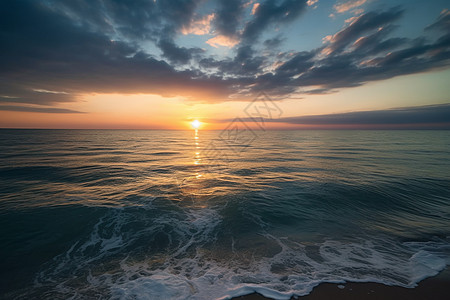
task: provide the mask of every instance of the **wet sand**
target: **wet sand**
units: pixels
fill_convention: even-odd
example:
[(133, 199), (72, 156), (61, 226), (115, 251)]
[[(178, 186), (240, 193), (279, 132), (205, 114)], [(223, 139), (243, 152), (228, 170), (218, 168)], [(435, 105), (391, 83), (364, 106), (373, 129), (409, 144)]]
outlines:
[[(312, 292), (308, 295), (292, 299), (307, 300), (358, 300), (362, 299), (367, 300), (396, 300), (400, 299), (415, 300), (446, 300), (450, 299), (450, 267), (434, 277), (429, 278), (422, 281), (413, 289), (394, 286), (387, 286), (382, 284), (372, 283), (354, 283), (336, 284), (324, 283), (314, 288)], [(250, 295), (233, 298), (233, 300), (265, 300), (270, 299), (255, 293)]]

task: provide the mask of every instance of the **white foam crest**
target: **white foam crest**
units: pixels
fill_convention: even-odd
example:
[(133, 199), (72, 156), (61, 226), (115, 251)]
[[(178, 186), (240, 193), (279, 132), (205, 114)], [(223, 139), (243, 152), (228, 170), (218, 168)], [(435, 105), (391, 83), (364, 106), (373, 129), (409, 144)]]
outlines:
[[(385, 253), (385, 249), (376, 249), (380, 246), (375, 244), (371, 241), (345, 244), (341, 242), (327, 241), (320, 245), (320, 252), (324, 254), (323, 261), (319, 262), (309, 258), (301, 244), (294, 242), (290, 242), (271, 236), (267, 236), (278, 242), (283, 249), (272, 258), (263, 258), (253, 262), (249, 268), (239, 267), (239, 263), (230, 261), (228, 265), (212, 260), (198, 252), (194, 258), (185, 258), (174, 260), (163, 269), (153, 270), (147, 270), (145, 264), (126, 265), (122, 266), (125, 276), (109, 286), (114, 299), (128, 299), (128, 297), (138, 299), (226, 299), (256, 292), (273, 299), (289, 299), (293, 296), (300, 296), (308, 294), (317, 285), (323, 282), (342, 283), (347, 281), (358, 282), (374, 282), (390, 285), (396, 285), (406, 287), (414, 287), (417, 281), (434, 275), (445, 267), (445, 260), (434, 254), (424, 250), (414, 253), (409, 250), (398, 245), (396, 250), (404, 249), (400, 256), (395, 251), (390, 254)], [(275, 272), (272, 267), (277, 264), (284, 264), (289, 273), (285, 274)], [(349, 270), (333, 273), (335, 269), (347, 269), (347, 265), (352, 265), (353, 273)], [(435, 247), (436, 251), (449, 245), (442, 244)], [(367, 265), (357, 260), (362, 257), (367, 259)], [(293, 265), (300, 262), (300, 266), (306, 266), (302, 274), (302, 269)], [(138, 274), (147, 274), (144, 276), (135, 276)], [(367, 272), (370, 268), (375, 272)], [(336, 249), (330, 252), (331, 247)]]
[(186, 295), (192, 294), (192, 288), (188, 281), (173, 276), (169, 274), (162, 273), (157, 275), (152, 275), (148, 277), (142, 277), (129, 281), (124, 284), (116, 286), (112, 290), (112, 295), (111, 299), (140, 299), (144, 300), (171, 299), (184, 299)]
[(409, 242), (404, 244), (415, 251), (415, 254), (410, 259), (411, 269), (413, 270), (411, 280), (413, 287), (418, 282), (428, 277), (436, 275), (448, 265), (450, 265), (450, 243), (445, 244), (441, 242), (431, 241), (427, 242)]
[[(306, 244), (287, 237), (278, 237), (274, 234), (262, 233), (261, 237), (270, 245), (277, 245), (280, 250), (270, 256), (254, 256), (236, 246), (236, 237), (232, 237), (229, 252), (222, 257), (207, 247), (218, 238), (216, 227), (222, 222), (218, 210), (211, 208), (199, 209), (187, 208), (181, 212), (161, 216), (152, 219), (151, 226), (133, 232), (133, 236), (127, 236), (124, 227), (134, 215), (127, 214), (126, 210), (114, 210), (102, 218), (94, 227), (89, 239), (77, 242), (63, 255), (54, 260), (58, 263), (40, 274), (41, 282), (51, 282), (56, 285), (55, 291), (64, 295), (76, 295), (73, 299), (79, 299), (93, 291), (104, 290), (114, 299), (226, 299), (256, 292), (273, 299), (289, 299), (293, 296), (307, 295), (317, 285), (323, 282), (342, 283), (347, 281), (358, 282), (373, 282), (412, 288), (420, 280), (435, 275), (450, 262), (450, 243), (446, 241), (400, 243), (390, 239), (364, 239), (348, 241), (327, 240), (321, 243)], [(159, 254), (161, 263), (154, 264), (155, 257), (135, 257), (131, 254), (116, 261), (119, 250), (129, 246), (143, 234), (161, 231), (166, 225), (170, 225), (174, 234), (183, 238), (179, 244), (172, 244), (169, 251)], [(80, 282), (73, 284), (73, 275), (87, 273), (88, 286), (79, 287)], [(92, 264), (111, 263), (109, 271), (92, 270)]]
[[(59, 293), (65, 294), (70, 291), (75, 292), (70, 286), (70, 282), (73, 275), (84, 270), (89, 270), (89, 282), (93, 285), (103, 285), (114, 282), (112, 278), (117, 276), (95, 276), (91, 274), (90, 267), (94, 264), (119, 254), (126, 247), (133, 246), (133, 242), (145, 234), (151, 234), (162, 230), (165, 225), (170, 225), (174, 232), (184, 239), (184, 243), (179, 244), (178, 248), (170, 250), (172, 253), (164, 265), (168, 268), (173, 270), (174, 265), (173, 261), (176, 257), (185, 253), (190, 246), (197, 246), (215, 240), (214, 229), (221, 221), (220, 215), (214, 209), (205, 209), (201, 210), (189, 209), (184, 210), (185, 215), (182, 220), (176, 218), (176, 213), (172, 216), (166, 215), (151, 219), (153, 225), (148, 227), (143, 226), (140, 230), (133, 229), (132, 234), (123, 229), (135, 216), (122, 208), (116, 208), (111, 210), (94, 225), (93, 230), (88, 239), (75, 242), (67, 252), (54, 258), (49, 267), (42, 271), (36, 276), (35, 285), (42, 286), (51, 283), (56, 283), (63, 278), (69, 278), (63, 282), (59, 282), (56, 288)], [(185, 268), (188, 264), (195, 265), (196, 258), (190, 259), (177, 260)], [(128, 273), (133, 274), (133, 269), (128, 267)], [(122, 270), (126, 270), (125, 264), (121, 263)], [(148, 286), (148, 281), (142, 280), (144, 284)], [(139, 272), (144, 271), (140, 267)]]
[(176, 256), (185, 252), (188, 248), (194, 244), (198, 244), (204, 242), (210, 242), (213, 240), (211, 235), (214, 231), (215, 227), (221, 222), (221, 218), (219, 214), (215, 210), (211, 209), (195, 210), (191, 209), (189, 212), (187, 221), (181, 223), (186, 225), (178, 227), (183, 230), (183, 233), (192, 235), (188, 242), (177, 250), (173, 255)]
[(445, 260), (436, 255), (430, 253), (424, 250), (420, 250), (420, 251), (416, 253), (412, 256), (410, 260), (412, 272), (411, 283), (415, 285), (418, 282), (428, 277), (432, 276), (437, 275), (439, 271), (443, 270), (446, 266)]

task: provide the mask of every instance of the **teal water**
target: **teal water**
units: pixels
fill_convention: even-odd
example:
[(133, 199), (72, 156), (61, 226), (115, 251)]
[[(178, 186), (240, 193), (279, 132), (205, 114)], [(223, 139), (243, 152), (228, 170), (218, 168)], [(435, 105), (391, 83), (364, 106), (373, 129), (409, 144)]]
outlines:
[(0, 299), (223, 299), (256, 291), (276, 299), (288, 299), (293, 295), (305, 295), (321, 282), (365, 281), (412, 287), (422, 279), (436, 274), (450, 263), (450, 131), (257, 131), (250, 140), (227, 143), (220, 132), (99, 130), (0, 130)]

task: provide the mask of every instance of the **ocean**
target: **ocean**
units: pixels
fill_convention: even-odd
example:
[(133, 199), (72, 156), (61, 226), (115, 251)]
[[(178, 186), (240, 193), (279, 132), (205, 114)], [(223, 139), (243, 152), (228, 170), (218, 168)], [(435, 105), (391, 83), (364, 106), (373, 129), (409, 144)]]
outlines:
[(354, 130), (316, 131), (247, 131), (245, 139), (235, 132), (205, 131), (100, 130), (5, 130), (0, 131), (0, 299), (226, 299), (255, 292), (277, 299), (285, 299), (310, 293), (313, 287), (323, 282), (374, 282), (411, 288), (423, 279), (435, 275), (450, 263), (450, 131), (358, 131)]

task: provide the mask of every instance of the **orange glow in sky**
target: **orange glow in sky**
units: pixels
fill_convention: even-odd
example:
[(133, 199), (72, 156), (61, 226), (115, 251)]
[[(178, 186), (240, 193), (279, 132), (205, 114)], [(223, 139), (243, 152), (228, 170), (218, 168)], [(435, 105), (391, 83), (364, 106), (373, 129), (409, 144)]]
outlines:
[[(167, 97), (151, 94), (120, 94), (87, 94), (79, 96), (78, 101), (58, 103), (52, 106), (79, 112), (77, 113), (56, 113), (13, 111), (0, 111), (0, 128), (44, 128), (107, 129), (154, 129), (185, 130), (194, 129), (197, 125), (203, 130), (223, 130), (231, 120), (237, 117), (242, 118), (246, 117), (244, 110), (250, 102), (237, 99), (229, 101), (194, 100), (179, 96)], [(446, 103), (446, 98), (439, 94), (430, 94), (426, 91), (435, 90), (450, 92), (450, 87), (445, 81), (450, 75), (450, 70), (426, 74), (403, 76), (386, 81), (382, 81), (355, 88), (343, 89), (337, 93), (304, 96), (298, 95), (303, 99), (288, 99), (276, 102), (283, 112), (282, 117), (329, 114), (355, 111), (384, 109), (395, 107), (415, 106), (424, 104), (423, 99), (427, 98), (431, 103)], [(266, 122), (267, 129), (300, 129), (311, 128), (311, 126)], [(249, 123), (249, 128), (258, 128)], [(28, 107), (39, 107), (30, 103)]]

